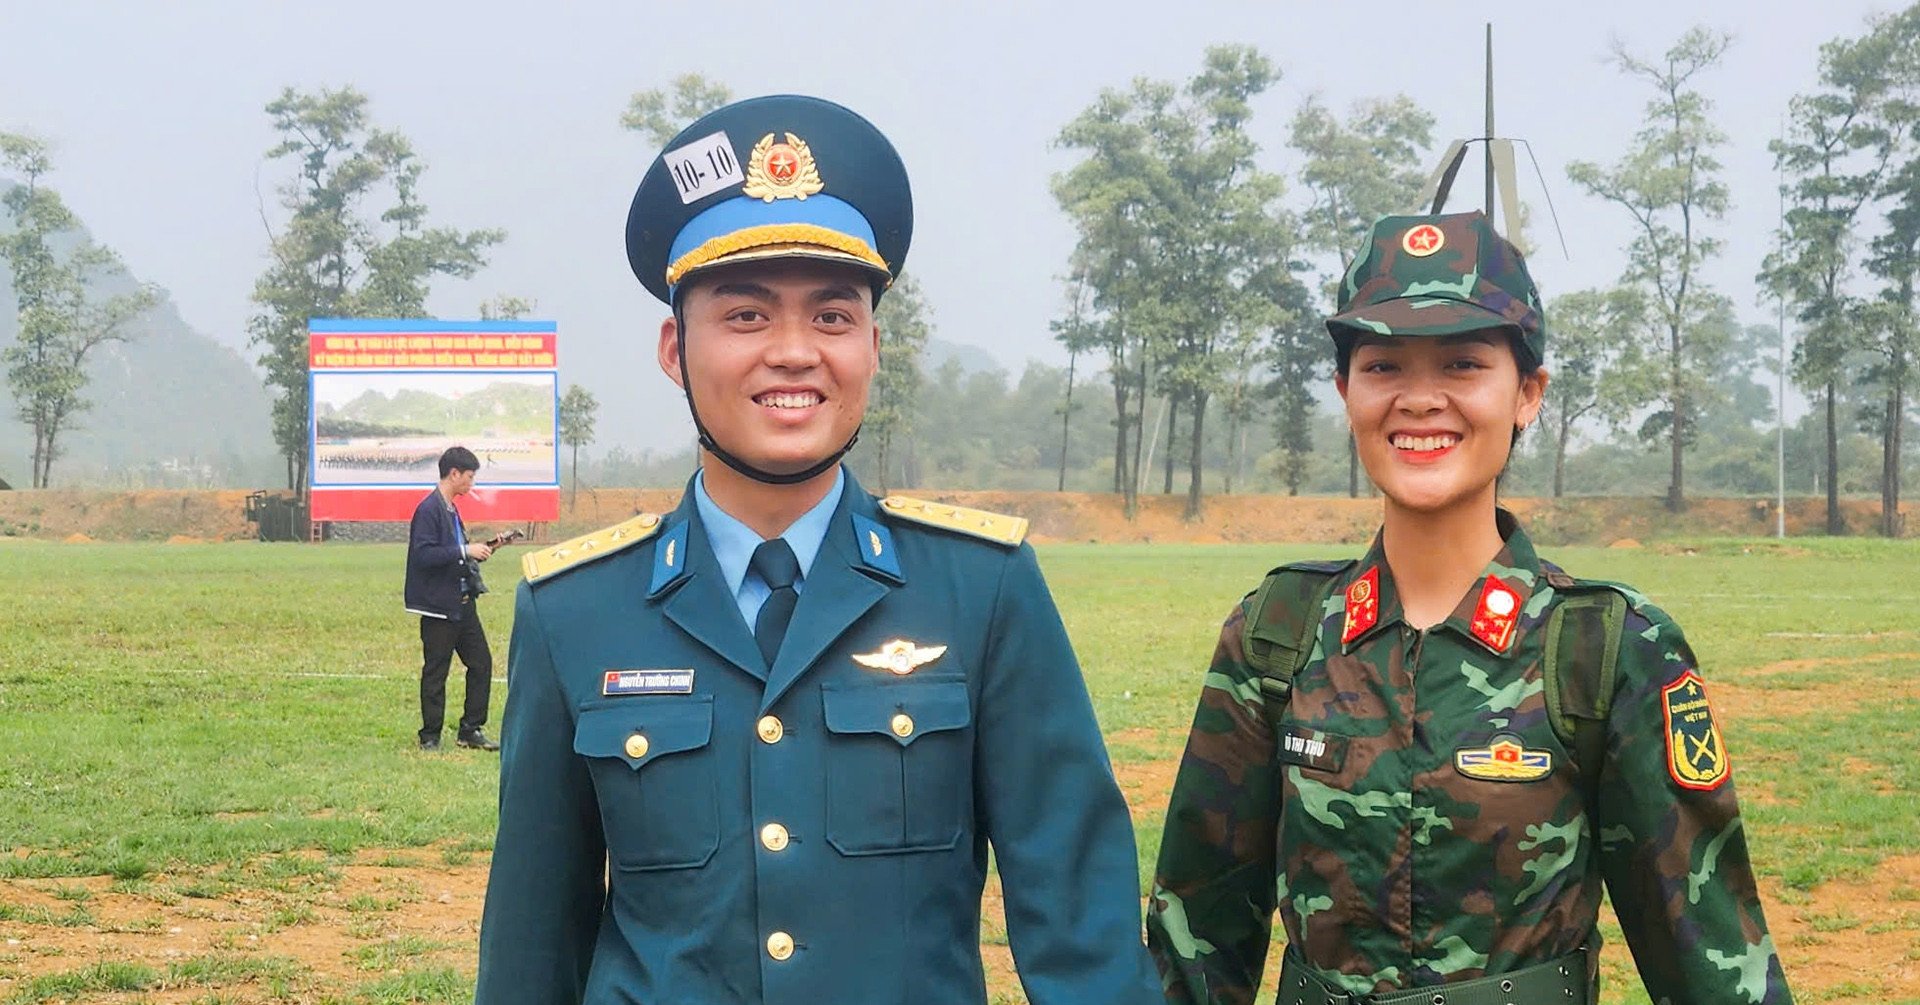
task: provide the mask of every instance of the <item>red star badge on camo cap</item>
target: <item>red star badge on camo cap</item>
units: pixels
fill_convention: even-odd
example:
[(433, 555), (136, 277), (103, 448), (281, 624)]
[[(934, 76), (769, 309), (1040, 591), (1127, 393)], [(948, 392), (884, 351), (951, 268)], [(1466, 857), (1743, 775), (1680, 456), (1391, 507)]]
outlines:
[(1440, 250), (1445, 244), (1444, 232), (1431, 223), (1423, 223), (1409, 229), (1405, 234), (1402, 241), (1403, 250), (1416, 257), (1426, 257)]

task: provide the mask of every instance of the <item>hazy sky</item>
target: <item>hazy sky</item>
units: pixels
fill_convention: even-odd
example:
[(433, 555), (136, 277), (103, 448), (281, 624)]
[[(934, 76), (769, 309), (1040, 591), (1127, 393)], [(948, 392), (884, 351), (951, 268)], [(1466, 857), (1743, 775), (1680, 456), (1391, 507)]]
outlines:
[[(55, 144), (55, 187), (137, 276), (169, 289), (189, 324), (229, 345), (242, 346), (252, 284), (266, 262), (261, 200), (277, 224), (276, 190), (291, 168), (262, 158), (275, 139), (262, 108), (284, 87), (356, 86), (369, 95), (375, 122), (408, 134), (427, 166), (422, 193), (439, 225), (504, 227), (510, 236), (475, 281), (441, 284), (431, 304), (440, 317), (474, 317), (479, 302), (502, 292), (537, 299), (537, 316), (559, 322), (562, 381), (583, 383), (603, 401), (600, 443), (669, 448), (690, 437), (681, 401), (652, 358), (661, 307), (630, 276), (622, 248), (623, 215), (654, 150), (617, 124), (629, 95), (694, 70), (730, 84), (738, 95), (800, 90), (841, 101), (875, 121), (900, 147), (916, 191), (917, 230), (908, 263), (932, 301), (939, 338), (982, 346), (1016, 369), (1029, 357), (1064, 361), (1046, 331), (1064, 301), (1059, 278), (1074, 236), (1046, 189), (1049, 176), (1072, 162), (1050, 139), (1101, 90), (1139, 75), (1185, 79), (1210, 43), (1251, 42), (1279, 63), (1284, 77), (1260, 102), (1254, 123), (1269, 168), (1289, 170), (1285, 128), (1303, 97), (1318, 91), (1338, 109), (1359, 98), (1406, 92), (1439, 115), (1441, 140), (1480, 133), (1482, 24), (1495, 24), (1499, 133), (1532, 142), (1574, 255), (1567, 261), (1548, 229), (1538, 184), (1523, 163), (1523, 196), (1535, 206), (1535, 275), (1549, 296), (1616, 278), (1630, 227), (1622, 212), (1576, 192), (1563, 170), (1570, 160), (1611, 161), (1630, 138), (1649, 94), (1606, 63), (1608, 39), (1657, 55), (1694, 22), (1731, 29), (1737, 40), (1724, 65), (1701, 80), (1732, 143), (1722, 153), (1735, 208), (1712, 228), (1728, 246), (1709, 274), (1748, 321), (1772, 321), (1772, 305), (1757, 303), (1752, 276), (1771, 241), (1778, 201), (1768, 140), (1777, 135), (1787, 99), (1814, 84), (1819, 43), (1858, 32), (1882, 5), (1861, 0), (1720, 2), (1281, 3), (1117, 0), (1103, 4), (810, 2), (334, 3), (58, 3), (0, 0), (0, 130), (29, 131)], [(1480, 189), (1463, 175), (1466, 199)]]

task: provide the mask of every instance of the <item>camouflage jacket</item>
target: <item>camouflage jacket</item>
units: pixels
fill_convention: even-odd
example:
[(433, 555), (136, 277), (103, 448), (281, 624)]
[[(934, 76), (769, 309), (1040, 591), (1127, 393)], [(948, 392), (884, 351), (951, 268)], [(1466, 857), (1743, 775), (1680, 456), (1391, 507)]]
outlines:
[(1590, 819), (1578, 771), (1551, 726), (1544, 694), (1545, 624), (1552, 607), (1585, 585), (1537, 558), (1523, 530), (1503, 511), (1504, 548), (1446, 621), (1420, 632), (1406, 625), (1380, 543), (1335, 578), (1318, 634), (1275, 737), (1241, 642), (1251, 594), (1223, 627), (1172, 795), (1147, 919), (1148, 937), (1170, 1002), (1242, 1005), (1253, 1001), (1268, 950), (1273, 912), (1310, 964), (1353, 994), (1438, 985), (1524, 968), (1598, 942), (1594, 929), (1603, 876), (1650, 997), (1666, 1004), (1791, 1002), (1759, 904), (1724, 747), (1705, 702), (1693, 655), (1671, 618), (1631, 590), (1600, 774), (1597, 821)]

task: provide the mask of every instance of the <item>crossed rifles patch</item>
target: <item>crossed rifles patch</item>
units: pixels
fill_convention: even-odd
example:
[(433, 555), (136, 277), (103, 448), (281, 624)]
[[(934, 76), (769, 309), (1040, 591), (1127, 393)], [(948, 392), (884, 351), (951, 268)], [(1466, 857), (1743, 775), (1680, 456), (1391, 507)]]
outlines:
[(1702, 682), (1696, 672), (1690, 669), (1662, 691), (1669, 772), (1675, 783), (1684, 789), (1709, 790), (1719, 787), (1730, 776), (1730, 763), (1719, 730), (1713, 720)]

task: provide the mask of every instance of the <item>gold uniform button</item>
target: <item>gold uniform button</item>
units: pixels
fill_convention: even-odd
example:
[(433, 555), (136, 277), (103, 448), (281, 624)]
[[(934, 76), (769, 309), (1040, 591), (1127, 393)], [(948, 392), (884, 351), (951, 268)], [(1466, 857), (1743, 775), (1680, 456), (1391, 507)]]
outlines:
[(760, 719), (757, 724), (757, 732), (760, 739), (767, 744), (776, 744), (784, 737), (784, 725), (776, 716), (768, 715)]
[(782, 931), (775, 931), (768, 937), (766, 945), (768, 956), (777, 961), (783, 961), (791, 957), (795, 948), (794, 940), (789, 934)]
[(636, 760), (643, 759), (648, 752), (650, 745), (648, 739), (640, 733), (635, 733), (626, 740), (624, 751), (628, 757)]
[(768, 823), (760, 832), (761, 842), (766, 849), (775, 852), (783, 851), (788, 845), (790, 840), (789, 833), (785, 827), (777, 823)]
[(914, 730), (914, 723), (911, 717), (904, 713), (894, 715), (890, 723), (892, 731), (895, 735), (903, 738), (911, 735)]

